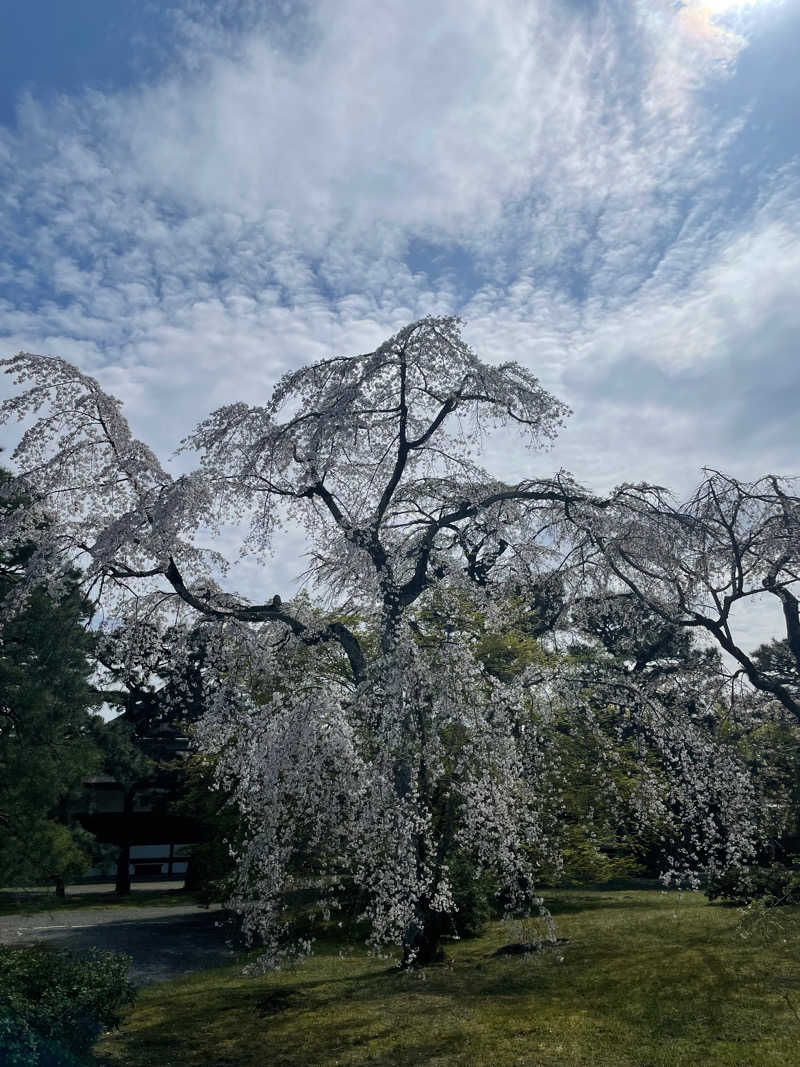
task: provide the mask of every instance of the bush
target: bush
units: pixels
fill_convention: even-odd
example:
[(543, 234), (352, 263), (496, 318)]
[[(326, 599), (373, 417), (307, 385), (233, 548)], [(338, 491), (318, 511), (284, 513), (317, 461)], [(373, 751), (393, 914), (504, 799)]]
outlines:
[(92, 1046), (102, 1032), (119, 1024), (121, 1008), (134, 999), (135, 993), (128, 979), (129, 958), (109, 952), (92, 951), (80, 956), (65, 951), (35, 948), (0, 948), (0, 1063), (23, 1067), (69, 1067), (84, 1062)]
[(200, 904), (225, 903), (233, 894), (233, 875), (235, 871), (235, 862), (231, 856), (227, 841), (215, 837), (212, 841), (191, 845), (188, 867), (185, 879), (185, 888), (194, 894)]
[(571, 887), (611, 882), (616, 879), (638, 877), (645, 873), (642, 865), (633, 854), (632, 850), (614, 842), (608, 844), (594, 838), (582, 827), (573, 823), (562, 828), (561, 865), (557, 868), (548, 864), (541, 866), (538, 882), (543, 886)]
[(721, 899), (746, 904), (758, 899), (771, 906), (800, 903), (800, 865), (789, 866), (775, 862), (767, 866), (760, 866), (743, 869), (732, 869), (717, 877), (710, 879), (705, 889), (705, 893), (709, 900)]
[(457, 937), (468, 939), (481, 936), (486, 923), (497, 916), (496, 896), (498, 887), (496, 881), (489, 872), (482, 871), (476, 875), (476, 863), (469, 857), (461, 853), (454, 856), (449, 865), (450, 878), (456, 910), (451, 916)]
[[(7, 1015), (0, 1008), (0, 1062), (6, 1067), (28, 1067), (40, 1061), (37, 1052), (38, 1043), (35, 1036), (26, 1023), (20, 1019), (14, 1019)], [(2, 996), (2, 987), (0, 987), (0, 996)]]

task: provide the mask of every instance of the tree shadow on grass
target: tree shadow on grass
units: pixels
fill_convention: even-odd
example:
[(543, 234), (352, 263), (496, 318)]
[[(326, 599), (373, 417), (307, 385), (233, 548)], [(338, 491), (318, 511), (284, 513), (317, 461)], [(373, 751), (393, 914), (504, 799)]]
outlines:
[(579, 890), (559, 890), (556, 896), (552, 890), (542, 889), (541, 894), (545, 906), (552, 916), (590, 911), (617, 910), (651, 910), (654, 905), (654, 899), (631, 895), (627, 893), (612, 897), (598, 897)]
[[(587, 953), (585, 944), (564, 946), (565, 965), (553, 955), (539, 957), (533, 967), (516, 958), (492, 959), (487, 941), (477, 942), (475, 954), (461, 954), (454, 964), (428, 967), (422, 976), (383, 966), (367, 956), (351, 957), (342, 974), (328, 969), (336, 947), (326, 945), (320, 955), (329, 957), (323, 974), (300, 967), (262, 980), (226, 977), (227, 985), (172, 986), (167, 1011), (134, 1031), (136, 1058), (124, 1063), (182, 1063), (207, 1067), (268, 1062), (275, 1067), (297, 1067), (301, 1064), (366, 1063), (399, 1067), (428, 1063), (463, 1064), (534, 1062), (534, 1049), (545, 1049), (544, 1063), (591, 1063), (595, 1037), (601, 1041), (605, 1064), (669, 1063), (661, 1051), (674, 1048), (677, 1062), (737, 1062), (730, 1059), (703, 1058), (714, 1042), (727, 1042), (728, 1048), (757, 1050), (762, 1034), (764, 1004), (752, 1003), (752, 993), (713, 936), (686, 930), (677, 945), (670, 936), (659, 954), (608, 938)], [(564, 1033), (564, 1021), (578, 1019), (582, 1028), (571, 1037), (580, 1053), (571, 1060), (552, 1058)], [(220, 1035), (236, 1033), (235, 1042), (214, 1058)], [(494, 1043), (505, 1051), (493, 1059)]]
[[(757, 957), (737, 940), (728, 922), (708, 924), (702, 909), (690, 909), (683, 924), (672, 926), (670, 909), (655, 908), (652, 924), (637, 911), (633, 928), (616, 912), (608, 925), (601, 914), (592, 915), (571, 943), (527, 960), (491, 957), (500, 940), (496, 927), (487, 938), (455, 946), (452, 962), (426, 968), (423, 975), (409, 974), (359, 951), (338, 963), (339, 950), (353, 945), (322, 943), (314, 958), (266, 979), (244, 979), (229, 970), (171, 986), (165, 1001), (152, 1000), (152, 1014), (142, 1013), (128, 1039), (133, 1057), (122, 1064), (185, 1064), (194, 1067), (254, 1067), (268, 1061), (273, 1067), (305, 1067), (309, 1064), (368, 1064), (401, 1067), (427, 1063), (470, 1065), (515, 1063), (641, 1065), (645, 1064), (762, 1062), (761, 1053), (769, 1050), (771, 1064), (793, 1064), (797, 1023), (781, 1000), (786, 989), (752, 974)], [(781, 957), (763, 961), (762, 969), (792, 976), (790, 945)], [(649, 894), (616, 906), (637, 907)]]

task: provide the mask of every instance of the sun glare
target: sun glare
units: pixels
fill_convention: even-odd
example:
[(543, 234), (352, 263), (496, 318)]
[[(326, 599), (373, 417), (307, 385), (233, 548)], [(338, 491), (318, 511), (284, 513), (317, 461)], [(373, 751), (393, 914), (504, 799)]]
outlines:
[(699, 5), (708, 9), (711, 13), (716, 14), (722, 13), (739, 8), (750, 7), (765, 2), (765, 0), (699, 0)]

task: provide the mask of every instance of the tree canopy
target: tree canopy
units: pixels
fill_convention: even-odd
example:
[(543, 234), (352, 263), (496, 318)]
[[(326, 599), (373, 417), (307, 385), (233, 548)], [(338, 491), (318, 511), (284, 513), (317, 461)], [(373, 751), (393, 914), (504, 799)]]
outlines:
[[(215, 758), (220, 783), (233, 791), (249, 828), (239, 858), (235, 903), (274, 961), (279, 949), (281, 894), (298, 848), (313, 849), (324, 906), (334, 906), (339, 886), (351, 879), (361, 892), (374, 943), (402, 942), (405, 963), (434, 959), (454, 905), (451, 872), (463, 855), (498, 878), (508, 910), (536, 907), (536, 872), (559, 861), (558, 739), (567, 720), (581, 723), (602, 746), (609, 709), (630, 737), (642, 772), (625, 800), (670, 843), (674, 876), (746, 857), (758, 831), (758, 794), (743, 762), (704, 725), (722, 695), (700, 656), (677, 669), (643, 669), (682, 652), (675, 627), (699, 622), (689, 600), (705, 588), (715, 598), (722, 558), (701, 535), (701, 519), (673, 517), (656, 489), (626, 486), (600, 499), (564, 473), (507, 484), (479, 464), (487, 435), (500, 428), (534, 450), (550, 442), (568, 410), (518, 363), (484, 364), (462, 339), (458, 319), (430, 317), (408, 325), (370, 354), (327, 359), (284, 376), (264, 405), (232, 404), (211, 413), (182, 445), (201, 454), (197, 471), (174, 479), (131, 433), (118, 404), (92, 379), (61, 359), (23, 354), (4, 362), (26, 391), (2, 404), (0, 418), (32, 418), (14, 454), (31, 513), (6, 516), (11, 533), (36, 542), (28, 567), (5, 607), (13, 612), (43, 580), (56, 587), (74, 561), (84, 563), (85, 585), (105, 608), (107, 628), (129, 647), (131, 662), (153, 663), (157, 639), (178, 620), (185, 633), (202, 632), (206, 710), (198, 729), (199, 744)], [(528, 597), (531, 633), (569, 633), (581, 616), (608, 645), (622, 592), (669, 625), (636, 671), (623, 655), (531, 656), (522, 670), (491, 669), (491, 634), (503, 632), (510, 605)], [(309, 543), (308, 579), (326, 594), (329, 609), (321, 612), (302, 596), (285, 603), (278, 593), (260, 603), (225, 587), (225, 559), (198, 544), (198, 533), (243, 521), (242, 551), (264, 557), (270, 550), (286, 514), (302, 522)], [(738, 571), (773, 576), (780, 591), (788, 589), (779, 522), (764, 519), (771, 535), (753, 539)], [(483, 656), (473, 627), (463, 624), (465, 603), (485, 617)], [(694, 547), (692, 578), (684, 582), (677, 534)], [(725, 637), (725, 619), (706, 628)]]
[(738, 665), (751, 686), (771, 696), (800, 722), (800, 709), (795, 686), (785, 684), (763, 658), (751, 656), (737, 640), (732, 613), (737, 604), (764, 593), (778, 599), (785, 624), (784, 655), (791, 661), (795, 675), (800, 674), (800, 601), (795, 590), (800, 580), (800, 499), (797, 495), (798, 479), (769, 475), (749, 483), (710, 469), (691, 499), (679, 505), (661, 486), (622, 486), (614, 495), (600, 525), (590, 515), (577, 521), (602, 554), (604, 582), (610, 578), (669, 623), (706, 632)]

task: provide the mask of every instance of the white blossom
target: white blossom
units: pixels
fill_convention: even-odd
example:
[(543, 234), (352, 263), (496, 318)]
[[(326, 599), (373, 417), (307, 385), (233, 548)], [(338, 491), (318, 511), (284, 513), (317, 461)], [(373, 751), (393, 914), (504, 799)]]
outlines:
[[(265, 405), (233, 404), (213, 412), (182, 445), (201, 454), (199, 471), (174, 479), (130, 432), (116, 402), (95, 381), (60, 359), (22, 354), (4, 364), (28, 390), (0, 406), (0, 421), (37, 416), (13, 454), (19, 473), (8, 491), (27, 493), (33, 507), (6, 516), (5, 537), (32, 539), (38, 547), (14, 594), (17, 602), (37, 583), (56, 582), (78, 561), (110, 635), (127, 643), (130, 669), (157, 671), (158, 635), (203, 633), (208, 704), (196, 738), (203, 751), (216, 757), (218, 784), (233, 793), (248, 829), (239, 853), (235, 899), (246, 933), (265, 944), (265, 962), (276, 963), (284, 950), (283, 891), (298, 853), (311, 856), (324, 912), (336, 905), (337, 887), (350, 878), (359, 891), (373, 946), (401, 941), (407, 964), (424, 957), (440, 934), (426, 931), (454, 909), (451, 860), (460, 849), (498, 877), (510, 913), (540, 909), (535, 882), (541, 866), (558, 867), (562, 791), (559, 732), (570, 717), (593, 733), (598, 764), (608, 763), (607, 789), (614, 792), (615, 743), (600, 727), (600, 709), (612, 704), (633, 722), (642, 760), (631, 802), (643, 824), (659, 825), (679, 843), (674, 869), (681, 875), (745, 857), (756, 833), (751, 783), (735, 757), (696, 722), (679, 686), (700, 683), (677, 675), (660, 685), (598, 661), (590, 669), (545, 651), (537, 668), (502, 681), (482, 666), (470, 637), (455, 622), (466, 598), (491, 630), (502, 631), (509, 601), (542, 589), (560, 591), (552, 627), (578, 624), (581, 599), (628, 581), (626, 551), (656, 560), (654, 582), (669, 573), (687, 598), (695, 593), (697, 578), (682, 584), (683, 519), (675, 518), (667, 536), (651, 514), (658, 490), (625, 486), (609, 499), (596, 499), (565, 473), (506, 485), (479, 466), (485, 438), (496, 426), (515, 427), (526, 447), (542, 447), (554, 436), (568, 410), (517, 363), (487, 366), (461, 340), (458, 319), (429, 317), (406, 327), (370, 354), (324, 360), (285, 376)], [(268, 553), (287, 513), (300, 520), (309, 536), (309, 574), (327, 589), (332, 610), (324, 615), (303, 597), (259, 603), (223, 586), (225, 560), (196, 546), (197, 530), (246, 519), (241, 552)], [(765, 521), (751, 551), (783, 559), (784, 529), (795, 528), (791, 506), (780, 523)], [(705, 541), (697, 543), (695, 565), (722, 566)], [(442, 624), (434, 633), (419, 621), (434, 605)]]

